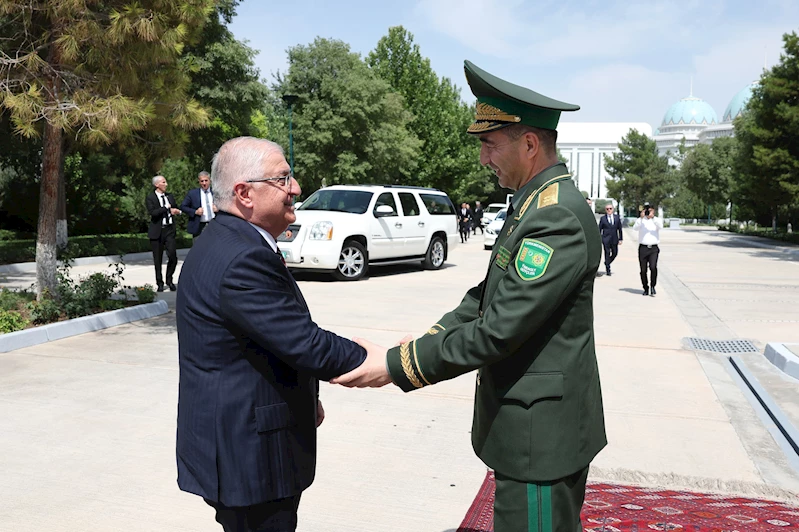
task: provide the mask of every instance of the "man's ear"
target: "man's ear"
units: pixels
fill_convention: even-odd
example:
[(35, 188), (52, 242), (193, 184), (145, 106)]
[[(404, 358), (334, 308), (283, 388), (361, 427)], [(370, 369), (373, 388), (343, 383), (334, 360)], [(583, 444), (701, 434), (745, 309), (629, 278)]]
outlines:
[(252, 189), (253, 188), (244, 183), (238, 183), (234, 186), (233, 193), (236, 199), (243, 207), (248, 208), (252, 208), (252, 200), (250, 196)]
[(528, 159), (532, 159), (540, 153), (541, 147), (540, 138), (539, 140), (538, 136), (531, 132), (527, 132), (524, 136), (524, 140), (526, 148), (525, 154)]

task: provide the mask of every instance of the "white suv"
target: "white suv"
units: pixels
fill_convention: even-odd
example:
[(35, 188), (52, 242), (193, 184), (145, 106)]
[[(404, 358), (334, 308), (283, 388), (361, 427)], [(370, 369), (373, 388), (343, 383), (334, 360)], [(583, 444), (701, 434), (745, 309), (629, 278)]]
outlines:
[(289, 268), (330, 271), (338, 280), (358, 280), (365, 275), (369, 266), (407, 262), (421, 262), (426, 269), (438, 269), (444, 264), (449, 250), (459, 241), (456, 212), (447, 194), (435, 189), (396, 186), (358, 185), (336, 185), (317, 190), (296, 209), (297, 220), (278, 238), (278, 245)]

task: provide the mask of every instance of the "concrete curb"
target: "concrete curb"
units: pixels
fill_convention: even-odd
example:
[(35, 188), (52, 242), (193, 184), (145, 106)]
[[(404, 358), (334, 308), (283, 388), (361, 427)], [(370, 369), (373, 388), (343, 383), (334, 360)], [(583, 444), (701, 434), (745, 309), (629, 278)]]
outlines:
[(784, 343), (771, 342), (766, 345), (765, 356), (771, 363), (784, 373), (798, 380), (799, 380), (799, 358), (786, 347)]
[[(152, 252), (129, 253), (123, 256), (118, 255), (85, 257), (77, 258), (72, 263), (76, 266), (99, 264), (107, 264), (123, 262), (131, 262), (150, 259), (152, 258)], [(27, 273), (36, 271), (36, 262), (27, 262), (25, 263), (10, 264), (0, 266), (0, 274)], [(179, 258), (185, 258), (191, 248), (184, 248), (176, 250)], [(62, 263), (59, 260), (59, 267)]]
[(138, 305), (128, 308), (105, 312), (73, 319), (0, 335), (0, 353), (3, 353), (47, 342), (115, 326), (168, 313), (168, 304), (162, 300), (150, 303)]

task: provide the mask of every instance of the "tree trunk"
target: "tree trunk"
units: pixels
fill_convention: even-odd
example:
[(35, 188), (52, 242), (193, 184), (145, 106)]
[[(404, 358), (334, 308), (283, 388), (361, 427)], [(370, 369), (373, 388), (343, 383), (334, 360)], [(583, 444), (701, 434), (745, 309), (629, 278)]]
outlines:
[(772, 220), (772, 230), (775, 234), (777, 231), (777, 219), (776, 208), (773, 213)]
[(59, 170), (63, 156), (63, 146), (62, 142), (63, 132), (60, 128), (47, 123), (44, 132), (39, 211), (37, 233), (36, 256), (37, 298), (41, 300), (43, 292), (47, 291), (51, 294), (55, 294), (57, 285), (56, 270), (57, 266), (56, 253), (56, 223), (58, 202)]
[(66, 204), (65, 181), (64, 171), (66, 150), (64, 141), (62, 144), (62, 153), (60, 160), (58, 178), (58, 192), (57, 213), (56, 236), (56, 244), (58, 249), (62, 249), (66, 248), (68, 241), (68, 235), (66, 211)]

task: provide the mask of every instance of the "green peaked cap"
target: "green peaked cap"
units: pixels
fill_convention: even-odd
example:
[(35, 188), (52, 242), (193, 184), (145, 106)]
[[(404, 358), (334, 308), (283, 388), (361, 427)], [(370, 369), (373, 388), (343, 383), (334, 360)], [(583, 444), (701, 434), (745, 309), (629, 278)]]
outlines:
[(473, 93), (477, 99), (477, 114), (474, 123), (469, 126), (467, 133), (479, 134), (500, 129), (516, 123), (551, 130), (556, 129), (562, 111), (575, 111), (581, 108), (577, 105), (562, 102), (540, 94), (528, 89), (501, 79), (483, 70), (466, 59), (464, 66), (466, 78)]

